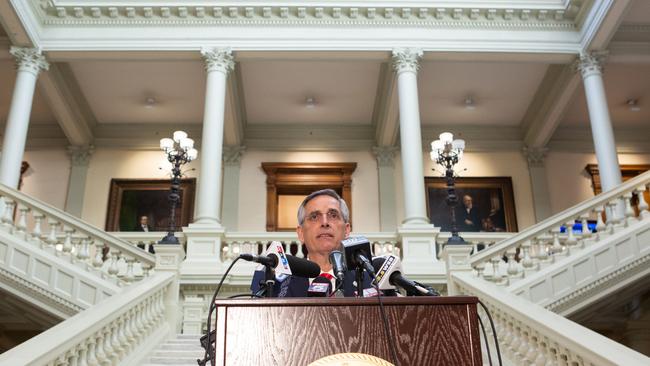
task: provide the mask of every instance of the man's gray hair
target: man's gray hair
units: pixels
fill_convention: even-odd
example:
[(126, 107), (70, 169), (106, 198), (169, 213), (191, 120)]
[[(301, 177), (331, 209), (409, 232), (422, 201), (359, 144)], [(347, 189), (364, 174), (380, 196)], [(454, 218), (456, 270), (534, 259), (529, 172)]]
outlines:
[(325, 189), (316, 191), (308, 195), (303, 201), (299, 207), (297, 215), (298, 222), (301, 227), (304, 223), (305, 217), (305, 207), (308, 202), (315, 198), (319, 196), (326, 195), (335, 198), (339, 203), (341, 214), (345, 223), (348, 223), (350, 218), (349, 210), (346, 203), (337, 193), (337, 192), (331, 189)]

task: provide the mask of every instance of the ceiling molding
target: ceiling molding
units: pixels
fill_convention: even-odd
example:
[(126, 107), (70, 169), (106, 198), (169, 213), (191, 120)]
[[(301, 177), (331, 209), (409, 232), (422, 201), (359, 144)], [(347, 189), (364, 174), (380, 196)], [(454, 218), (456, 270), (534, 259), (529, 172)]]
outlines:
[(121, 149), (140, 150), (158, 150), (160, 145), (160, 139), (166, 137), (170, 137), (174, 131), (181, 128), (191, 137), (195, 140), (195, 145), (199, 150), (201, 144), (202, 126), (199, 124), (188, 124), (180, 122), (175, 124), (117, 123), (99, 123), (95, 129), (95, 137), (93, 145), (99, 147), (108, 147)]
[(650, 63), (650, 41), (646, 42), (637, 42), (615, 41), (610, 44), (608, 48), (609, 53), (607, 59), (607, 63)]
[(280, 151), (323, 151), (342, 150), (347, 151), (370, 150), (374, 144), (374, 130), (372, 126), (325, 124), (312, 125), (306, 124), (273, 124), (253, 125), (249, 124), (246, 128), (244, 144), (248, 149)]
[(397, 77), (390, 62), (381, 64), (380, 72), (372, 120), (372, 124), (375, 129), (375, 138), (377, 146), (395, 146), (397, 143), (397, 138), (399, 130), (399, 106), (397, 82)]
[(592, 6), (581, 30), (581, 38), (580, 43), (581, 47), (581, 51), (600, 50), (605, 49), (617, 30), (628, 8), (633, 0), (601, 0), (593, 2)]
[(49, 106), (71, 145), (90, 145), (93, 141), (93, 135), (92, 130), (96, 124), (96, 120), (90, 109), (85, 98), (76, 82), (74, 75), (67, 64), (59, 64), (53, 63), (47, 72), (41, 73), (38, 84)]
[(576, 72), (572, 64), (565, 65), (550, 65), (521, 123), (524, 142), (529, 148), (537, 148), (544, 147), (551, 138), (559, 125), (581, 81), (580, 75)]
[(466, 141), (466, 152), (474, 152), (520, 151), (524, 146), (519, 127), (501, 126), (491, 126), (459, 125), (447, 124), (445, 125), (431, 125), (423, 126), (422, 130), (423, 146), (423, 151), (427, 152), (431, 150), (430, 143), (437, 138), (441, 132), (452, 132), (455, 137), (461, 138)]
[[(590, 127), (571, 127), (561, 127), (557, 129), (554, 135), (547, 145), (550, 151), (578, 152), (583, 153), (594, 153), (594, 145)], [(627, 154), (650, 154), (650, 144), (647, 143), (647, 136), (650, 136), (650, 127), (646, 126), (642, 128), (614, 128), (614, 133), (617, 152)]]

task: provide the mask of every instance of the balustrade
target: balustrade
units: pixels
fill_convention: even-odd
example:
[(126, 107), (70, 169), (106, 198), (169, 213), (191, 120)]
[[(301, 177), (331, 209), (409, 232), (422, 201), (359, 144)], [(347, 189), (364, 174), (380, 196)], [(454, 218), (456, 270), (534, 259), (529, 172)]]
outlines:
[[(500, 285), (507, 286), (546, 267), (560, 259), (571, 256), (615, 233), (650, 217), (648, 205), (643, 196), (650, 182), (650, 171), (636, 177), (613, 189), (556, 215), (540, 223), (502, 240), (496, 244), (490, 243), (481, 251), (476, 237), (472, 240), (470, 235), (464, 233), (463, 237), (474, 246), (471, 264), (476, 276)], [(595, 229), (589, 229), (589, 220), (596, 222)], [(638, 199), (636, 209), (632, 202)], [(444, 241), (444, 235), (440, 234), (439, 238)], [(617, 207), (625, 208), (619, 211)]]
[[(4, 186), (0, 186), (0, 228), (3, 232), (60, 257), (66, 259), (82, 268), (103, 278), (110, 278), (118, 284), (123, 285), (140, 279), (149, 272), (142, 269), (146, 266), (150, 270), (156, 262), (154, 256), (130, 245), (129, 243), (81, 221), (77, 218), (55, 208), (51, 207), (17, 191)], [(107, 265), (106, 257), (110, 258)]]

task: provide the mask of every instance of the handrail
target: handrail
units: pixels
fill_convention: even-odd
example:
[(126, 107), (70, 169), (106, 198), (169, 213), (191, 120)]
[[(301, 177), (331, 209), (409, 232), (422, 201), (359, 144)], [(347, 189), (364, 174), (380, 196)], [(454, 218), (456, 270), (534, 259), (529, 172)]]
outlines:
[(510, 360), (518, 364), (574, 364), (599, 366), (612, 365), (640, 366), (650, 364), (650, 358), (565, 318), (493, 284), (479, 279), (468, 272), (452, 272), (451, 280), (455, 282), (462, 293), (478, 297), (488, 308), (496, 323), (500, 349)]
[(137, 345), (147, 340), (149, 336), (165, 323), (164, 294), (171, 289), (167, 286), (174, 280), (175, 274), (168, 272), (159, 272), (149, 277), (148, 281), (142, 281), (126, 289), (117, 296), (112, 296), (101, 302), (0, 355), (0, 364), (13, 365), (34, 365), (85, 364), (91, 360), (103, 364), (116, 364), (137, 350)]
[(495, 256), (503, 255), (506, 250), (523, 242), (534, 238), (541, 234), (547, 233), (551, 230), (572, 220), (591, 209), (603, 206), (624, 194), (629, 193), (641, 186), (644, 186), (650, 182), (650, 170), (627, 181), (613, 189), (598, 195), (593, 198), (576, 205), (565, 210), (521, 231), (517, 234), (487, 249), (475, 254), (470, 257), (470, 262), (473, 267)]
[(102, 241), (122, 253), (127, 255), (143, 264), (153, 267), (155, 264), (155, 256), (133, 246), (127, 241), (110, 234), (94, 226), (89, 224), (74, 216), (64, 211), (35, 199), (21, 192), (0, 183), (0, 192), (2, 196), (10, 198), (31, 209), (45, 214), (63, 223), (63, 225), (88, 234)]

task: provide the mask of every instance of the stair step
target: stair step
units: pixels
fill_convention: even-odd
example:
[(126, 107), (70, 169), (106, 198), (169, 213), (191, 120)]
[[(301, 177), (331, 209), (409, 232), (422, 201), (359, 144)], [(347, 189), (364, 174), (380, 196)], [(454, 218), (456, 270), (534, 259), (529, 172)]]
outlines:
[(180, 358), (193, 357), (196, 355), (203, 354), (202, 349), (195, 350), (155, 350), (152, 355), (152, 357), (172, 357), (172, 358), (176, 357)]
[(187, 365), (191, 365), (196, 366), (197, 364), (196, 358), (191, 360), (190, 359), (184, 360), (186, 359), (160, 358), (151, 358), (146, 365), (167, 365), (165, 366), (174, 365), (183, 366)]
[(204, 349), (198, 343), (194, 344), (174, 344), (166, 343), (160, 346), (159, 349), (164, 350), (178, 350), (197, 351), (201, 351)]

